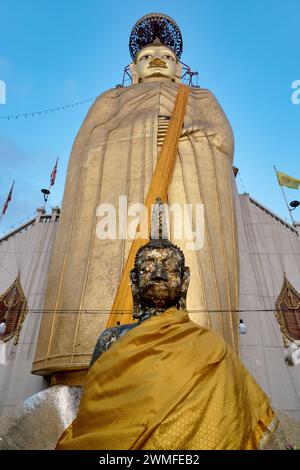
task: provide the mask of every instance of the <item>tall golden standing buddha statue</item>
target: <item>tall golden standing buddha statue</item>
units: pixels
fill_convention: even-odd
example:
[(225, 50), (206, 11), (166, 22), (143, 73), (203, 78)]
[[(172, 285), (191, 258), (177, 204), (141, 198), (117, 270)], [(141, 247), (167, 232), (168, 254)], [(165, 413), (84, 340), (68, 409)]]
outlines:
[[(128, 206), (145, 201), (161, 151), (164, 138), (173, 109), (180, 83), (182, 40), (180, 30), (174, 21), (165, 15), (151, 14), (140, 19), (131, 31), (130, 41), (132, 84), (127, 87), (116, 87), (99, 96), (89, 111), (75, 139), (69, 163), (60, 221), (50, 269), (43, 316), (33, 369), (33, 373), (47, 375), (87, 369), (99, 333), (106, 327), (132, 242), (131, 238), (101, 239), (97, 236), (99, 205), (110, 204), (118, 210), (120, 196), (126, 196)], [(175, 238), (170, 232), (170, 239), (182, 249), (191, 272), (191, 283), (186, 304), (192, 321), (216, 330), (238, 353), (238, 256), (234, 200), (233, 151), (233, 137), (230, 125), (222, 109), (210, 90), (190, 86), (183, 124), (178, 144), (175, 163), (167, 193), (168, 204), (204, 204), (204, 243), (202, 248), (186, 249), (186, 238)], [(115, 315), (109, 318), (124, 321), (128, 321), (128, 317)]]

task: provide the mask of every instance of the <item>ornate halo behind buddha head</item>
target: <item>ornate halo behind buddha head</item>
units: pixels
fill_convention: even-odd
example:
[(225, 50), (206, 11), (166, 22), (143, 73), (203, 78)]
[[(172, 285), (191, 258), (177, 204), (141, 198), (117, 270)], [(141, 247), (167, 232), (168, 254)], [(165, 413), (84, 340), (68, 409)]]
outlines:
[(153, 43), (157, 37), (162, 44), (171, 49), (175, 54), (178, 60), (180, 59), (183, 48), (183, 44), (181, 32), (175, 21), (168, 16), (160, 13), (152, 13), (144, 16), (137, 21), (131, 31), (129, 42), (129, 48), (132, 59), (135, 61), (137, 54), (146, 46)]

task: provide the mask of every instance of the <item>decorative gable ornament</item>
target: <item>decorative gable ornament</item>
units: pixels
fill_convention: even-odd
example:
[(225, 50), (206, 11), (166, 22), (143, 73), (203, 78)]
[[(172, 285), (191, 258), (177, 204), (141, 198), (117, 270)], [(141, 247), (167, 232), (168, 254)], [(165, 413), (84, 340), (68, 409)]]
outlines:
[(19, 275), (11, 285), (0, 297), (0, 324), (4, 318), (6, 321), (6, 328), (4, 334), (0, 336), (1, 341), (7, 341), (13, 337), (14, 337), (14, 344), (18, 343), (20, 332), (28, 310), (27, 305), (27, 301), (21, 285)]
[(300, 364), (300, 294), (287, 279), (286, 274), (284, 274), (284, 280), (282, 288), (276, 303), (276, 310), (275, 315), (280, 326), (283, 337), (284, 346), (287, 348), (287, 353), (286, 362), (290, 365)]

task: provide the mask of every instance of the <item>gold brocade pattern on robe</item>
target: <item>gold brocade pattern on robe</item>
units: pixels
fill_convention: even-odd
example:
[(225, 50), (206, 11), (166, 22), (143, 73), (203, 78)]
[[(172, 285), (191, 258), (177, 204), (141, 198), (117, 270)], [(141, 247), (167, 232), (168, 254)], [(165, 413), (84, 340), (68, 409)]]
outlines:
[(248, 372), (237, 356), (219, 335), (192, 322), (186, 312), (172, 308), (159, 317), (152, 317), (126, 334), (95, 362), (86, 379), (77, 418), (61, 437), (56, 448), (61, 450), (76, 449), (256, 449), (263, 446), (268, 437), (276, 427), (277, 420), (267, 397)]

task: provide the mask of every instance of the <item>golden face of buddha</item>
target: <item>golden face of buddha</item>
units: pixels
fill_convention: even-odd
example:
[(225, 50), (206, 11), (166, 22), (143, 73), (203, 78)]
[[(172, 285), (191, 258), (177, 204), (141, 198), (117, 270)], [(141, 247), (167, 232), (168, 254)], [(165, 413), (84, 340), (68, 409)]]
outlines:
[(165, 46), (157, 46), (149, 45), (142, 49), (137, 56), (135, 66), (139, 81), (150, 81), (154, 79), (164, 79), (175, 80), (177, 68), (177, 60), (176, 56), (172, 50)]

